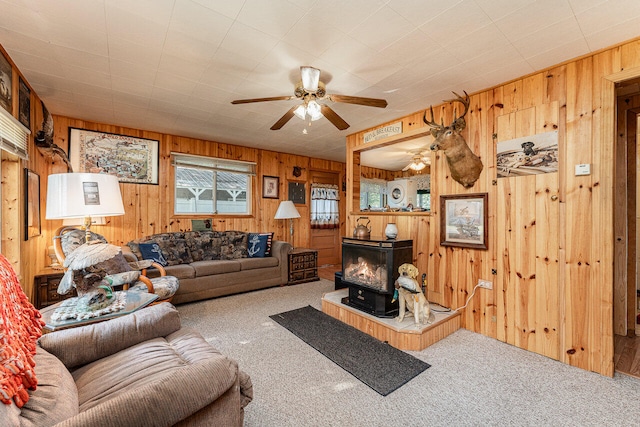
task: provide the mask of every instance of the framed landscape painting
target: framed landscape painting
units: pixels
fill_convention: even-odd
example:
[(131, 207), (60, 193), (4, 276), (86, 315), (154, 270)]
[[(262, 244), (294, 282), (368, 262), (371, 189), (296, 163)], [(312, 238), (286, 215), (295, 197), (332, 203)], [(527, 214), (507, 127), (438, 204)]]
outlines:
[(447, 195), (440, 196), (441, 206), (441, 223), (440, 244), (443, 246), (453, 246), (480, 249), (487, 249), (488, 224), (487, 211), (487, 193), (475, 193), (477, 194)]
[(73, 128), (69, 129), (69, 156), (74, 172), (99, 173), (104, 173), (117, 176), (120, 182), (142, 184), (158, 184), (159, 141), (123, 135)]

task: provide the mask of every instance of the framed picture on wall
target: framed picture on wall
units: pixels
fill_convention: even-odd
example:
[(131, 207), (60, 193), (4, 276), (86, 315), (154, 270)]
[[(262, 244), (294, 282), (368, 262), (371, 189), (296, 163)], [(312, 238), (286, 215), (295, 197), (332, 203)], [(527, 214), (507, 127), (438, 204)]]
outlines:
[(12, 80), (13, 74), (11, 65), (4, 55), (0, 51), (0, 106), (6, 110), (11, 114), (13, 113), (12, 102)]
[(295, 204), (306, 204), (306, 190), (305, 183), (301, 182), (296, 182), (290, 181), (288, 184), (288, 200), (292, 201)]
[(31, 129), (30, 122), (31, 118), (30, 93), (31, 92), (29, 88), (23, 80), (19, 77), (19, 116), (19, 120), (27, 129)]
[(263, 176), (263, 181), (262, 185), (263, 191), (262, 197), (266, 198), (279, 199), (279, 177), (273, 176), (267, 176)]
[(75, 128), (69, 128), (69, 156), (74, 172), (103, 173), (117, 176), (120, 182), (142, 184), (158, 184), (159, 148), (159, 141), (155, 140)]
[(32, 237), (37, 236), (41, 234), (40, 209), (40, 179), (39, 175), (25, 167), (24, 171), (25, 189), (25, 204), (24, 208), (25, 216), (25, 221), (24, 226), (25, 232), (24, 239), (25, 241)]
[(487, 193), (477, 193), (475, 194), (451, 195), (440, 195), (441, 211), (440, 245), (444, 246), (451, 246), (480, 249), (487, 249), (488, 224), (487, 213)]

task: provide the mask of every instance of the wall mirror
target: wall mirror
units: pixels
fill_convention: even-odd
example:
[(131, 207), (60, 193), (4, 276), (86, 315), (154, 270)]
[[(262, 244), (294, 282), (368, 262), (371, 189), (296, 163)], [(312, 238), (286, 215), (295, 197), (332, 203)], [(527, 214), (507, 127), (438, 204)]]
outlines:
[(430, 209), (430, 166), (432, 153), (429, 148), (433, 140), (426, 130), (422, 133), (409, 138), (399, 134), (397, 140), (392, 139), (375, 144), (357, 146), (354, 150), (353, 156), (354, 166), (353, 170), (354, 194), (354, 210), (365, 213), (372, 213), (381, 212), (386, 214), (393, 213), (428, 213)]

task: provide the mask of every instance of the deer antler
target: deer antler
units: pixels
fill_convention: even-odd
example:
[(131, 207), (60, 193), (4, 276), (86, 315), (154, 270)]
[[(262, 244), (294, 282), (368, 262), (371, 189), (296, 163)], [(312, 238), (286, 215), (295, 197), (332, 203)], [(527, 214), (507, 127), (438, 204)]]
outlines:
[(442, 132), (445, 128), (444, 124), (443, 123), (439, 124), (434, 121), (434, 114), (432, 106), (430, 107), (431, 119), (432, 120), (427, 120), (426, 110), (424, 115), (423, 120), (430, 128), (431, 126), (433, 136), (435, 137), (438, 132)]
[(458, 118), (455, 108), (454, 111), (454, 119), (450, 127), (455, 127), (458, 131), (462, 131), (466, 126), (466, 122), (464, 118), (468, 111), (470, 103), (470, 98), (466, 91), (464, 91), (465, 97), (461, 96), (455, 92), (452, 93), (458, 98), (454, 99), (447, 100), (444, 102), (461, 102), (464, 106), (464, 111), (462, 115)]

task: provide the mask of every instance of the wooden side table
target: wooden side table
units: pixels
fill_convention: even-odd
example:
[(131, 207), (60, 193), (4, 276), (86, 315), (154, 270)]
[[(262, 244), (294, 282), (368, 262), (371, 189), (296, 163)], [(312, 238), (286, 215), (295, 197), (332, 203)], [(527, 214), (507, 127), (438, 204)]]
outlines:
[(289, 268), (288, 285), (319, 280), (317, 266), (317, 258), (318, 254), (316, 250), (297, 248), (291, 251), (288, 255)]
[(46, 268), (38, 273), (34, 278), (34, 305), (38, 310), (61, 301), (65, 299), (77, 296), (75, 289), (74, 289), (66, 295), (61, 295), (57, 293), (58, 286), (64, 274), (64, 271), (50, 268)]

